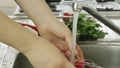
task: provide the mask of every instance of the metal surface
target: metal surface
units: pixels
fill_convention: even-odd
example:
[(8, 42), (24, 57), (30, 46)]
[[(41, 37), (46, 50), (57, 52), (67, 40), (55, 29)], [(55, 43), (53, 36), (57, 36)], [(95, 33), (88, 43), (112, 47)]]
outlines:
[(80, 46), (82, 48), (84, 55), (86, 59), (89, 59), (93, 61), (99, 65), (105, 68), (120, 68), (120, 63), (119, 65), (120, 61), (120, 45), (119, 47), (120, 44), (108, 44), (110, 45), (106, 44), (86, 44), (88, 45), (84, 44)]
[(13, 68), (33, 68), (32, 64), (31, 64), (27, 58), (21, 53), (19, 53), (17, 57), (13, 66)]
[[(83, 51), (85, 58), (86, 59), (92, 60), (93, 61), (99, 65), (100, 66), (104, 68), (120, 68), (120, 63), (119, 65), (120, 61), (120, 44), (118, 43), (119, 44), (114, 44), (110, 43), (112, 44), (96, 43), (95, 44), (93, 43), (91, 44), (81, 44), (80, 46)], [(34, 68), (32, 66), (25, 56), (20, 53), (16, 59), (15, 64), (14, 62), (14, 67), (12, 68)], [(99, 68), (98, 66), (97, 68)]]
[(85, 61), (85, 68), (104, 68), (102, 67), (93, 61), (91, 60), (85, 59), (86, 63)]

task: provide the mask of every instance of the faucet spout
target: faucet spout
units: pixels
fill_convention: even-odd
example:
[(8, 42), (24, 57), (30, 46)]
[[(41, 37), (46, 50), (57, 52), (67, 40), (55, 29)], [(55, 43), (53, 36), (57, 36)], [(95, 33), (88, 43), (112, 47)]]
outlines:
[(78, 6), (78, 3), (74, 2), (72, 6), (74, 12), (80, 12), (82, 8), (79, 4)]
[(83, 11), (84, 10), (93, 16), (97, 19), (102, 23), (108, 27), (119, 35), (120, 35), (120, 27), (116, 25), (111, 21), (104, 16), (100, 15), (96, 10), (90, 7), (86, 6), (82, 6)]

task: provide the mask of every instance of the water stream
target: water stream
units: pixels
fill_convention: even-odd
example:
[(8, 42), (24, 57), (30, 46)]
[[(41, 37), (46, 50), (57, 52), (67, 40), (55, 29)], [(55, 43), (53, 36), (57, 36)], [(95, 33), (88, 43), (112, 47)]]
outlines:
[(73, 56), (71, 61), (74, 65), (75, 59), (76, 47), (76, 37), (77, 27), (77, 23), (79, 12), (74, 11), (76, 12), (73, 13), (73, 23), (72, 36), (72, 54)]

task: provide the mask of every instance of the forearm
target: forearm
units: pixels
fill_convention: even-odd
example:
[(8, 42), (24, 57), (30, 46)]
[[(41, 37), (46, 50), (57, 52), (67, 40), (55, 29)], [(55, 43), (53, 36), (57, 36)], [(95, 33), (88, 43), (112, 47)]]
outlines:
[(25, 29), (25, 28), (14, 21), (7, 17), (7, 16), (0, 12), (0, 41), (5, 43), (19, 50), (19, 51), (24, 52), (24, 51), (29, 49), (29, 48), (33, 46), (27, 46), (33, 43), (35, 43), (36, 39), (37, 41), (37, 36), (36, 36), (30, 32)]
[(58, 22), (58, 21), (54, 15), (49, 7), (45, 1), (46, 0), (15, 0), (18, 4), (26, 13), (34, 22), (38, 27), (38, 25), (42, 25), (44, 22), (44, 24), (46, 23), (49, 24), (47, 23), (52, 23), (56, 22), (54, 23)]

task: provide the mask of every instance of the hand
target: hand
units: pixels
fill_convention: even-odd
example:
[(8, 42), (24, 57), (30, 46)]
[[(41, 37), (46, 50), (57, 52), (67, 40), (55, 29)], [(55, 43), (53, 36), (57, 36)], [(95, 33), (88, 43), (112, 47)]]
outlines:
[[(38, 26), (38, 30), (39, 30), (41, 36), (48, 40), (63, 52), (68, 59), (71, 60), (72, 55), (71, 52), (71, 41), (72, 43), (71, 39), (72, 40), (71, 36), (71, 32), (67, 27), (66, 25), (62, 23), (57, 21), (57, 22), (51, 24), (50, 22), (50, 24), (48, 23), (41, 26)], [(81, 50), (79, 46), (78, 45), (76, 49), (78, 53), (77, 56), (77, 57), (80, 61), (84, 61), (83, 55)]]
[[(33, 65), (34, 68), (75, 68), (74, 65), (72, 65), (69, 61), (65, 59), (64, 55), (60, 52), (60, 50), (47, 41), (41, 38), (42, 39), (40, 39), (36, 41), (35, 39), (35, 43), (33, 42), (31, 43), (35, 44), (31, 47), (28, 47), (31, 49), (28, 49), (25, 53), (24, 51), (24, 55), (28, 56), (27, 57)], [(31, 46), (31, 44), (28, 45)]]
[[(49, 7), (45, 1), (46, 0), (16, 0), (16, 1), (19, 5), (24, 11), (28, 15), (38, 28), (40, 33), (42, 37), (46, 38), (48, 40), (61, 50), (70, 60), (71, 58), (71, 41), (72, 43), (71, 38), (71, 33), (69, 29), (64, 24), (59, 22), (54, 15)], [(83, 59), (82, 52), (80, 52), (81, 56), (80, 57), (82, 61)]]

